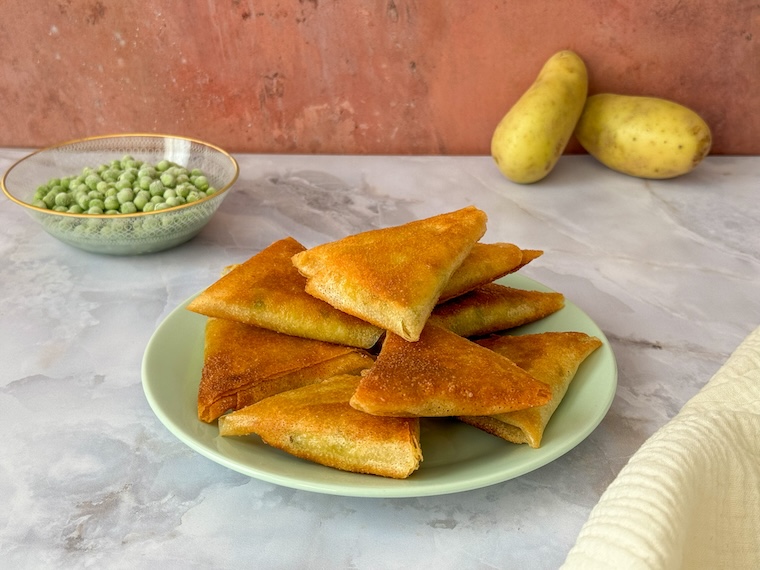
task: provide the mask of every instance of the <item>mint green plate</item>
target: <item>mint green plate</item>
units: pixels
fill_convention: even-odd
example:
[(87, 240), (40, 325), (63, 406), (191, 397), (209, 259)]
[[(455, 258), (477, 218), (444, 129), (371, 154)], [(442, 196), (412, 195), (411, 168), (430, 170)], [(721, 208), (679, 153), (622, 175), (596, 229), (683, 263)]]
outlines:
[[(597, 337), (604, 342), (580, 367), (565, 397), (546, 428), (541, 447), (537, 449), (510, 443), (452, 419), (422, 419), (421, 442), (424, 459), (419, 470), (404, 480), (344, 472), (299, 459), (266, 445), (256, 436), (225, 438), (219, 436), (216, 424), (203, 423), (197, 419), (197, 393), (203, 362), (204, 332), (206, 318), (185, 309), (188, 300), (173, 311), (158, 327), (147, 346), (142, 363), (142, 381), (147, 400), (160, 421), (179, 439), (195, 451), (224, 466), (251, 477), (279, 485), (314, 492), (347, 496), (388, 498), (429, 496), (460, 492), (496, 484), (528, 473), (549, 463), (575, 447), (595, 429), (605, 416), (613, 400), (617, 384), (617, 367), (613, 352), (606, 337), (595, 323), (575, 305), (568, 301), (562, 310), (537, 322), (512, 330), (511, 335), (551, 331), (580, 331)], [(511, 287), (546, 291), (550, 289), (524, 276), (514, 274), (498, 281)]]

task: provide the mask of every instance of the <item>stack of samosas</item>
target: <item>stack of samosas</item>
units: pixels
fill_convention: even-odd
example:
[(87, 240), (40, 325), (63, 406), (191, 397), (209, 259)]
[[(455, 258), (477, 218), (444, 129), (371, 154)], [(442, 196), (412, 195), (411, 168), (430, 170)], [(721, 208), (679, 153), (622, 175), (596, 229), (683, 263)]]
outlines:
[(500, 333), (551, 315), (565, 307), (561, 293), (515, 289), (494, 282), (542, 256), (542, 251), (522, 249), (510, 243), (480, 243), (486, 229), (486, 214), (473, 206), (421, 220), (357, 234), (307, 249), (291, 237), (279, 240), (238, 266), (234, 266), (190, 303), (187, 309), (207, 316), (203, 370), (198, 393), (198, 417), (205, 422), (218, 422), (220, 436), (258, 435), (265, 443), (301, 458), (346, 471), (404, 479), (418, 469), (422, 460), (420, 417), (453, 417), (510, 442), (539, 447), (546, 426), (584, 359), (602, 344), (599, 339), (579, 332), (552, 332), (514, 336)]

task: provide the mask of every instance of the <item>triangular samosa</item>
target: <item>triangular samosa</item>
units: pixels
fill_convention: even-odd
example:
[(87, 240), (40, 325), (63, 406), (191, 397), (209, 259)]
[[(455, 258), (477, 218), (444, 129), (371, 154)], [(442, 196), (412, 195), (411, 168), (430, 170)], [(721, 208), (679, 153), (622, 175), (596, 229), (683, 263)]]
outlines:
[(543, 250), (529, 250), (523, 249), (521, 262), (515, 270), (516, 271), (524, 267), (532, 261), (543, 255)]
[(369, 231), (349, 236), (336, 241), (320, 245), (295, 255), (292, 262), (307, 279), (306, 291), (339, 309), (396, 334), (409, 341), (416, 341), (441, 293), (454, 272), (462, 263), (486, 229), (486, 213), (471, 206), (456, 211), (397, 226)]
[(346, 471), (396, 478), (405, 478), (418, 468), (422, 457), (419, 438), (419, 420), (415, 418), (400, 418), (373, 416), (354, 409), (348, 403), (359, 382), (359, 376), (341, 375), (321, 382), (278, 394), (219, 419), (220, 436), (231, 436), (255, 433), (266, 443), (301, 458)]
[(452, 276), (438, 299), (438, 303), (454, 298), (484, 284), (489, 283), (514, 271), (522, 265), (523, 253), (519, 246), (509, 243), (484, 243), (478, 242), (473, 247), (469, 254)]
[(305, 292), (306, 280), (291, 263), (291, 256), (306, 249), (293, 238), (288, 237), (275, 242), (243, 263), (233, 267), (224, 275), (195, 298), (188, 306), (189, 310), (208, 316), (234, 320), (291, 335), (351, 346), (369, 348), (375, 344), (383, 331), (379, 328), (337, 309)]
[(424, 329), (418, 342), (409, 342), (392, 333), (388, 333), (373, 367), (363, 372), (361, 381), (350, 403), (355, 408), (372, 414), (405, 417), (421, 417), (471, 415), (490, 415), (548, 403), (551, 395), (549, 387), (536, 379), (506, 358), (450, 331), (430, 323)]
[(372, 365), (374, 360), (364, 350), (308, 339), (286, 335), (234, 321), (212, 318), (208, 319), (205, 330), (204, 364), (198, 394), (198, 416), (202, 421), (211, 422), (229, 410), (237, 409), (274, 394), (318, 381), (335, 374), (357, 372)]
[(512, 328), (536, 321), (564, 308), (564, 296), (560, 293), (517, 289), (494, 283), (490, 283), (435, 307), (429, 320), (462, 336), (480, 336)]
[(579, 332), (548, 332), (518, 336), (495, 336), (480, 340), (477, 343), (512, 360), (515, 364), (551, 387), (552, 395), (551, 401), (544, 405), (523, 410), (483, 417), (459, 417), (460, 420), (513, 443), (526, 443), (535, 449), (539, 447), (547, 424), (562, 400), (581, 363), (603, 343), (598, 338)]

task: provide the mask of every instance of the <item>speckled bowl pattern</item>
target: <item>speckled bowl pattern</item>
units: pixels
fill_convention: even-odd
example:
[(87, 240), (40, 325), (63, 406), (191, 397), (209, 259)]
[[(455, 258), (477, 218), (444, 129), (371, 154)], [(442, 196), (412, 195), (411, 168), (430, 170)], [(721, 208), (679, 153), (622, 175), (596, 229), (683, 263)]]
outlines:
[[(227, 152), (208, 143), (183, 137), (152, 134), (123, 134), (87, 138), (67, 142), (37, 151), (18, 161), (7, 170), (1, 181), (3, 191), (12, 201), (21, 206), (50, 235), (72, 246), (91, 252), (114, 255), (134, 255), (161, 251), (180, 245), (198, 234), (209, 221), (238, 178), (239, 168), (235, 159)], [(197, 201), (157, 211), (128, 214), (99, 215), (58, 212), (33, 206), (31, 202), (37, 188), (52, 178), (74, 175), (86, 167), (93, 167), (128, 154), (138, 160), (154, 163), (167, 160), (190, 169), (198, 168), (203, 171), (211, 185), (217, 188), (217, 192)]]

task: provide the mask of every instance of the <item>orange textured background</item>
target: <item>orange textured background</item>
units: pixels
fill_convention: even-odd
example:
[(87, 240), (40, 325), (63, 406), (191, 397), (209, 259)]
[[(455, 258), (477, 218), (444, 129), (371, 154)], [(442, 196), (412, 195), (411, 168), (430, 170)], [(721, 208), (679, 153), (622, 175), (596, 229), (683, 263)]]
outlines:
[[(236, 152), (419, 154), (487, 154), (494, 125), (533, 80), (547, 58), (565, 47), (579, 52), (589, 68), (590, 93), (607, 91), (670, 98), (692, 108), (706, 119), (714, 134), (713, 154), (760, 154), (760, 59), (758, 47), (760, 3), (752, 1), (704, 0), (579, 0), (447, 1), (227, 0), (211, 1), (3, 0), (0, 18), (0, 146), (38, 147), (78, 137), (119, 132), (162, 132), (204, 139)], [(581, 150), (573, 140), (567, 152)]]

